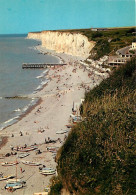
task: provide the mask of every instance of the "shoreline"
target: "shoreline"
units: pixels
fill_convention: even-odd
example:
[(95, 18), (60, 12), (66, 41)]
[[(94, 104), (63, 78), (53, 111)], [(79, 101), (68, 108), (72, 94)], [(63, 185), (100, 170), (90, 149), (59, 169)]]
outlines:
[[(30, 152), (31, 154), (23, 160), (39, 162), (49, 167), (56, 168), (56, 163), (53, 158), (51, 152), (47, 151), (46, 147), (49, 146), (61, 147), (64, 142), (66, 134), (56, 134), (57, 130), (66, 129), (66, 125), (69, 124), (69, 117), (72, 111), (73, 102), (78, 102), (79, 104), (84, 95), (87, 87), (92, 88), (94, 87), (94, 78), (97, 84), (102, 80), (96, 75), (92, 75), (92, 78), (89, 77), (87, 71), (84, 71), (84, 69), (77, 60), (77, 57), (64, 54), (59, 54), (55, 53), (64, 59), (63, 60), (68, 64), (64, 67), (49, 68), (48, 76), (50, 80), (42, 89), (35, 94), (31, 94), (34, 97), (40, 98), (40, 102), (33, 107), (18, 121), (14, 124), (1, 131), (5, 133), (3, 137), (8, 135), (8, 142), (2, 147), (0, 151), (0, 155), (5, 154), (11, 152), (10, 147), (12, 144), (14, 147), (19, 146), (23, 146), (24, 144), (31, 145), (35, 143), (39, 144), (38, 145), (38, 149), (42, 152), (37, 156), (34, 151)], [(21, 195), (30, 195), (35, 192), (42, 191), (44, 190), (44, 186), (48, 186), (51, 176), (44, 177), (44, 176), (39, 174), (38, 168), (26, 166), (22, 164), (20, 160), (19, 166), (25, 170), (23, 174), (19, 172), (18, 177), (23, 177), (24, 180), (27, 180), (27, 189), (23, 188), (12, 193), (18, 195), (18, 193)], [(12, 170), (8, 166), (7, 169), (3, 168), (4, 175), (14, 174), (15, 170), (14, 166)], [(16, 157), (11, 155), (9, 158), (5, 157), (4, 161), (15, 161)], [(55, 143), (45, 144), (45, 138), (47, 139), (49, 136), (51, 140), (55, 140)], [(4, 185), (4, 181), (0, 183), (0, 188), (5, 195), (9, 193), (3, 189)], [(19, 135), (20, 130), (24, 136)], [(13, 133), (15, 137), (10, 137)], [(0, 163), (0, 168), (2, 168), (1, 165)]]
[[(2, 139), (1, 133), (2, 131), (11, 126), (17, 123), (24, 117), (32, 111), (36, 106), (40, 105), (42, 101), (41, 98), (38, 97), (38, 101), (33, 105), (30, 105), (27, 110), (23, 113), (23, 112), (19, 115), (13, 118), (16, 118), (16, 121), (12, 121), (14, 122), (6, 126), (1, 128), (0, 131), (0, 135)], [(38, 51), (43, 53), (41, 54), (44, 55), (48, 55), (53, 56), (59, 59), (59, 62), (60, 64), (64, 62), (64, 60), (60, 57), (55, 54), (55, 51), (53, 54), (52, 51), (50, 50), (48, 50), (47, 54), (44, 50), (43, 52), (41, 49), (38, 48), (42, 45), (37, 45), (39, 46), (32, 47), (33, 49)], [(34, 92), (28, 96), (32, 96), (34, 95), (34, 97), (36, 93), (37, 95), (39, 91), (43, 90), (43, 88), (44, 88), (49, 84), (47, 83), (51, 81), (48, 79), (47, 80), (47, 81), (41, 88), (36, 90), (35, 93)], [(46, 74), (42, 77), (48, 78), (48, 76), (49, 69), (47, 67), (46, 71), (47, 70)], [(1, 145), (3, 145), (2, 142), (1, 140)], [(1, 123), (3, 123), (7, 122), (5, 121), (3, 122)], [(45, 70), (41, 73), (43, 74), (43, 73)], [(43, 49), (47, 50), (46, 48)], [(9, 118), (8, 120), (10, 120)]]
[[(28, 106), (27, 110), (23, 112), (23, 108), (21, 114), (18, 115), (12, 118), (10, 118), (7, 120), (1, 123), (2, 124), (3, 124), (8, 121), (11, 120), (12, 120), (14, 121), (10, 123), (12, 124), (8, 124), (3, 127), (4, 126), (1, 126), (0, 133), (1, 135), (1, 132), (10, 126), (14, 125), (15, 124), (28, 114), (33, 109), (39, 104), (40, 104), (39, 101), (39, 96), (38, 99), (36, 102), (37, 103), (35, 103), (31, 105), (31, 103), (29, 106), (29, 104), (25, 106)], [(37, 88), (40, 86), (41, 86), (39, 89), (36, 89), (30, 94), (27, 95), (25, 96), (29, 98), (29, 96), (31, 97), (36, 94), (44, 88), (48, 84), (49, 80), (48, 78), (45, 84), (44, 83), (41, 87), (42, 81), (41, 82), (41, 83)], [(41, 77), (45, 78), (48, 77), (49, 68), (48, 70), (48, 67), (45, 71), (44, 69), (43, 72), (37, 77)], [(46, 73), (43, 75), (43, 74), (46, 70)], [(43, 76), (41, 76), (42, 74)]]
[(7, 126), (2, 129), (1, 128), (0, 134), (1, 136), (1, 132), (7, 128), (17, 123), (24, 117), (28, 114), (37, 106), (41, 104), (42, 100), (39, 98), (37, 102), (33, 105), (29, 106), (25, 113), (23, 113), (20, 115), (19, 116), (17, 119), (17, 121), (16, 121), (12, 124), (7, 125)]

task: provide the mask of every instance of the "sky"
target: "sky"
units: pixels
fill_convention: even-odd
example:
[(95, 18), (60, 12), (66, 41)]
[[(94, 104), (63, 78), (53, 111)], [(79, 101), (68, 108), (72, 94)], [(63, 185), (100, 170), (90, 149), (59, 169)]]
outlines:
[(115, 27), (132, 26), (136, 26), (135, 11), (136, 13), (135, 4), (135, 0), (0, 0), (0, 34), (20, 34), (37, 31), (48, 30), (69, 29), (92, 28), (99, 27)]

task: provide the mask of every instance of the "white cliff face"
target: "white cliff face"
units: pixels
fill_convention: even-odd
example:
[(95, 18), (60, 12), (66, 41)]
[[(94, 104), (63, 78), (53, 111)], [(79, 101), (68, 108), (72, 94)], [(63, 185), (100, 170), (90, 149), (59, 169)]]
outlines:
[(40, 32), (33, 32), (35, 33), (31, 32), (29, 33), (28, 34), (27, 38), (30, 39), (42, 40), (41, 39), (41, 37), (42, 33)]
[(59, 53), (66, 53), (72, 55), (78, 56), (82, 56), (87, 57), (94, 46), (95, 44), (93, 41), (89, 42), (87, 37), (79, 33), (62, 32), (56, 31), (57, 32), (51, 31), (44, 31), (40, 33), (29, 33), (27, 38), (38, 39), (42, 41), (42, 46), (46, 47), (47, 49), (54, 50)]

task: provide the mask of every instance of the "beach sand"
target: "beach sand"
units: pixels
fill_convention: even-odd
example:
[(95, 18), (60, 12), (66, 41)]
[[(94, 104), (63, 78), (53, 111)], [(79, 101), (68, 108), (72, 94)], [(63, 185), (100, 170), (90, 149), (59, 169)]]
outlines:
[[(0, 134), (6, 137), (8, 137), (8, 141), (3, 146), (0, 151), (0, 156), (12, 151), (11, 150), (10, 146), (24, 146), (24, 144), (30, 145), (35, 143), (38, 144), (38, 148), (42, 153), (36, 155), (36, 151), (31, 151), (29, 156), (22, 159), (17, 158), (17, 156), (13, 155), (0, 160), (0, 172), (3, 172), (3, 175), (17, 175), (18, 178), (21, 178), (26, 181), (26, 187), (19, 189), (11, 194), (18, 195), (31, 195), (35, 192), (39, 192), (44, 191), (44, 188), (48, 186), (52, 176), (44, 176), (39, 173), (39, 167), (37, 166), (34, 167), (22, 164), (22, 160), (27, 160), (35, 162), (39, 162), (47, 167), (51, 167), (56, 168), (56, 163), (52, 156), (52, 153), (47, 151), (46, 146), (53, 146), (60, 147), (64, 142), (64, 137), (69, 133), (63, 134), (56, 134), (57, 131), (67, 129), (66, 125), (69, 124), (69, 117), (72, 111), (73, 102), (81, 103), (81, 98), (84, 98), (85, 90), (89, 88), (90, 89), (99, 84), (102, 79), (96, 75), (92, 75), (88, 78), (88, 73), (79, 63), (80, 58), (64, 54), (56, 54), (53, 51), (52, 55), (55, 55), (61, 58), (63, 62), (67, 62), (66, 66), (55, 68), (50, 68), (47, 76), (50, 80), (46, 86), (40, 91), (35, 94), (30, 95), (33, 97), (37, 97), (41, 98), (40, 105), (39, 104), (20, 120), (15, 124), (4, 129)], [(7, 181), (0, 181), (0, 194), (5, 195), (10, 194), (4, 187)], [(12, 162), (16, 161), (16, 158), (19, 163), (17, 166), (5, 167), (1, 166), (1, 162)], [(60, 138), (62, 142), (57, 141), (56, 143), (45, 144), (45, 139), (49, 138), (55, 140)], [(40, 51), (47, 52), (47, 50), (39, 46)], [(37, 130), (44, 129), (42, 133)], [(20, 131), (22, 132), (23, 136), (20, 136)], [(21, 173), (21, 168), (25, 172)], [(72, 72), (74, 68), (76, 71)], [(13, 133), (14, 137), (11, 137)]]

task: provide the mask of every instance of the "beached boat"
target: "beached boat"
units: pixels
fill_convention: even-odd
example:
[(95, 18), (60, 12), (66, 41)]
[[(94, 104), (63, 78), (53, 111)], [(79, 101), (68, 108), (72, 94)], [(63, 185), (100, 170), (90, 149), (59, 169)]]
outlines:
[(9, 162), (11, 163), (5, 162), (1, 163), (2, 166), (11, 166), (19, 164), (19, 162), (15, 161), (17, 162)]
[(35, 146), (31, 146), (29, 147), (15, 147), (12, 149), (18, 151), (23, 152), (27, 152), (37, 149), (37, 147)]
[(47, 148), (47, 150), (59, 149), (58, 148), (60, 147), (50, 146), (45, 148)]
[(14, 179), (9, 179), (5, 182), (10, 183), (17, 183), (15, 182), (23, 183), (23, 184), (27, 182), (20, 180), (22, 179), (12, 178)]
[(59, 130), (61, 131), (57, 131), (56, 134), (63, 134), (68, 132), (68, 130)]
[(2, 176), (0, 177), (0, 181), (6, 180), (12, 178), (16, 177), (12, 175), (9, 176)]
[(31, 166), (37, 166), (42, 165), (40, 163), (27, 161), (22, 161), (23, 164)]
[(47, 147), (47, 149), (48, 151), (53, 153), (57, 153), (57, 152), (59, 148), (60, 147)]
[(47, 167), (43, 168), (38, 172), (44, 175), (52, 175), (56, 173), (56, 170), (52, 168), (45, 168)]
[(27, 153), (20, 153), (18, 156), (18, 158), (23, 158), (31, 154)]
[(16, 183), (7, 183), (5, 187), (5, 189), (19, 189), (23, 187), (23, 184), (19, 182), (14, 182)]

